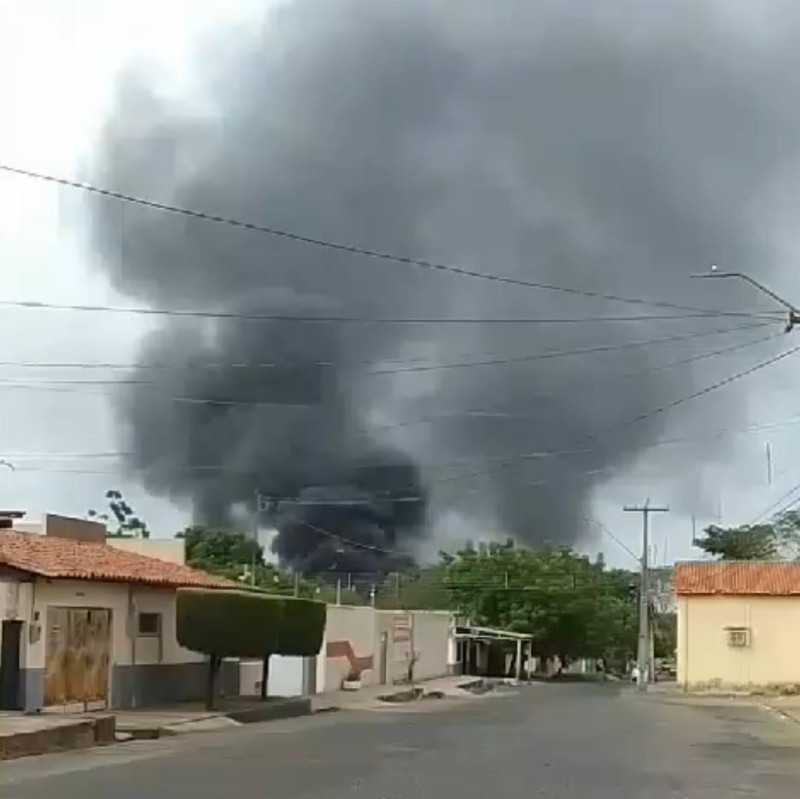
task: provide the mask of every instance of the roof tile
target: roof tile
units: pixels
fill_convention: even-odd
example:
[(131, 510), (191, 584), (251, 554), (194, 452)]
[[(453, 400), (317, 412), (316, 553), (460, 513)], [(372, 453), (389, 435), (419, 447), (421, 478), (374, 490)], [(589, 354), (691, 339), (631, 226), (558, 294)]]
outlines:
[(713, 561), (711, 562), (685, 562), (676, 564), (673, 580), (673, 590), (678, 595), (770, 595), (775, 596), (800, 595), (800, 562)]
[(164, 561), (115, 548), (104, 543), (95, 543), (14, 531), (0, 530), (0, 563), (47, 578), (139, 583), (169, 587), (184, 587), (230, 588), (236, 585), (230, 581), (187, 566)]

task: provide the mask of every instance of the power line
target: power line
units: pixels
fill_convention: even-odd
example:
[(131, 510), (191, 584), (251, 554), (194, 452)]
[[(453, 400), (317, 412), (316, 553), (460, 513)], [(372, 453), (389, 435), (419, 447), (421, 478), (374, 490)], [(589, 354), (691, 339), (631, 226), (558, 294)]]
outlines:
[[(271, 361), (217, 363), (119, 362), (47, 361), (0, 361), (0, 367), (31, 369), (118, 370), (166, 370), (195, 371), (199, 369), (272, 369), (295, 365), (315, 367), (384, 366), (388, 364), (406, 365), (423, 363), (426, 368), (439, 368), (438, 364), (428, 364), (429, 356), (404, 359), (394, 358), (347, 361), (326, 360), (306, 361), (298, 359), (281, 362)], [(707, 337), (714, 335), (768, 327), (773, 324), (765, 322), (659, 337), (616, 345), (602, 345), (601, 351), (611, 351)], [(596, 352), (598, 348), (567, 350), (555, 350), (519, 356), (521, 358), (548, 359)], [(442, 368), (461, 365), (445, 363)], [(467, 353), (457, 357), (471, 357), (473, 353)], [(485, 359), (492, 359), (493, 355), (485, 355)]]
[(522, 325), (608, 323), (666, 321), (713, 318), (721, 316), (735, 316), (767, 320), (772, 318), (765, 314), (737, 313), (724, 313), (705, 311), (695, 313), (589, 317), (552, 317), (548, 318), (526, 317), (390, 317), (320, 315), (303, 315), (235, 312), (98, 305), (57, 303), (29, 300), (0, 300), (0, 307), (16, 308), (30, 310), (45, 310), (151, 316), (284, 323), (315, 324), (331, 324), (464, 325)]
[(638, 556), (602, 522), (595, 518), (590, 516), (584, 517), (585, 521), (596, 525), (603, 532), (607, 535), (623, 550), (634, 559), (637, 564), (640, 562), (640, 557)]
[[(669, 446), (687, 443), (691, 444), (726, 437), (766, 432), (800, 423), (800, 414), (780, 419), (770, 420), (738, 428), (723, 428), (690, 437), (671, 437), (642, 442), (645, 447)], [(38, 461), (115, 459), (134, 457), (135, 451), (111, 451), (79, 452), (31, 452), (3, 451), (3, 456), (17, 461), (22, 460)], [(423, 469), (440, 469), (460, 467), (476, 460), (485, 461), (507, 461), (509, 456), (498, 455), (492, 456), (466, 457), (460, 460), (440, 462), (419, 462), (419, 467)], [(529, 459), (586, 455), (597, 452), (597, 448), (581, 448), (528, 453), (517, 457)], [(187, 464), (183, 467), (188, 470), (207, 471), (219, 471), (252, 474), (258, 474), (258, 469), (234, 469), (223, 464)], [(67, 469), (54, 469), (42, 467), (18, 467), (18, 471), (35, 471), (68, 473), (117, 474), (118, 471), (103, 470)], [(618, 471), (613, 468), (588, 470), (585, 474)], [(550, 481), (538, 481), (527, 485), (545, 485)], [(775, 505), (780, 503), (786, 497), (782, 497)]]
[[(670, 411), (686, 403), (694, 400), (776, 363), (800, 351), (800, 344), (751, 367), (710, 385), (704, 388), (647, 412), (636, 416), (604, 431), (587, 436), (581, 440), (594, 440), (602, 435), (611, 433)], [(447, 483), (490, 474), (512, 465), (517, 461), (529, 459), (531, 456), (512, 456), (496, 467), (474, 471), (466, 474), (435, 480), (431, 484)], [(552, 452), (536, 453), (536, 458), (557, 453)]]
[[(643, 442), (643, 446), (650, 448), (660, 446), (677, 445), (685, 443), (692, 444), (724, 437), (760, 433), (800, 423), (800, 414), (785, 418), (739, 428), (723, 428), (698, 436), (657, 439)], [(14, 452), (3, 451), (3, 456), (14, 461), (56, 461), (122, 459), (132, 457), (137, 453), (131, 451), (63, 452)], [(467, 457), (460, 460), (440, 462), (421, 462), (417, 465), (424, 470), (457, 468), (478, 460), (482, 462), (498, 462), (508, 460), (509, 455)], [(61, 473), (118, 475), (123, 473), (120, 468), (88, 469), (58, 468), (35, 466), (17, 466), (16, 471)], [(187, 471), (222, 472), (244, 474), (258, 474), (258, 469), (239, 469), (220, 464), (186, 464), (182, 467)], [(530, 459), (540, 459), (591, 454), (599, 450), (591, 448), (583, 448), (529, 453), (518, 457)], [(619, 472), (619, 468), (608, 467), (597, 469), (575, 471), (576, 474), (590, 475)], [(528, 487), (553, 484), (555, 480), (539, 480), (524, 484)]]
[(128, 194), (86, 183), (6, 164), (0, 164), (0, 171), (70, 188), (103, 197), (160, 211), (233, 227), (322, 248), (458, 276), (509, 285), (526, 287), (598, 299), (648, 306), (701, 312), (719, 316), (754, 316), (749, 313), (708, 310), (674, 303), (634, 298), (492, 274), (426, 259), (411, 257), (334, 241), (216, 214), (178, 206)]
[(379, 552), (385, 554), (398, 555), (408, 557), (408, 553), (384, 548), (359, 542), (353, 540), (327, 530), (313, 523), (303, 520), (297, 520), (301, 524), (321, 534), (352, 546), (362, 549)]
[(800, 484), (798, 484), (782, 495), (778, 499), (763, 510), (756, 516), (750, 524), (751, 526), (756, 524), (763, 519), (771, 515), (779, 515), (772, 512), (788, 499), (800, 491)]
[[(759, 328), (770, 325), (758, 324), (656, 338), (648, 340), (581, 348), (570, 350), (554, 350), (506, 358), (491, 358), (473, 361), (461, 361), (390, 368), (381, 368), (361, 373), (365, 376), (375, 376), (505, 365), (616, 351), (709, 336), (724, 333)], [(14, 378), (0, 378), (0, 382), (17, 386), (60, 385), (159, 385), (159, 380), (123, 378), (93, 380), (55, 379), (41, 379), (29, 384)], [(29, 362), (0, 362), (0, 367), (54, 367), (95, 369), (112, 365), (83, 364), (76, 362), (62, 364)], [(274, 362), (259, 363), (257, 367), (283, 368), (296, 366), (309, 367), (335, 366), (336, 362), (315, 361), (310, 363)], [(730, 351), (783, 335), (775, 334), (763, 339), (736, 345), (720, 352)], [(380, 364), (380, 360), (363, 363)], [(130, 364), (131, 369), (140, 368), (135, 364)], [(696, 356), (694, 360), (711, 356)], [(188, 365), (182, 369), (195, 368)], [(113, 368), (124, 368), (119, 364)], [(166, 368), (160, 365), (152, 368)]]
[[(690, 364), (709, 358), (733, 352), (784, 336), (782, 332), (742, 343), (658, 365), (641, 370), (620, 374), (610, 374), (601, 380), (586, 382), (570, 388), (570, 390), (591, 388), (609, 382), (640, 377), (677, 366)], [(455, 418), (467, 418), (471, 416), (520, 418), (520, 414), (491, 413), (509, 406), (508, 400), (486, 406), (476, 407), (460, 411), (438, 413), (367, 428), (367, 431), (371, 433)], [(529, 396), (531, 400), (539, 400), (556, 399), (560, 395), (552, 394), (537, 394)], [(524, 416), (533, 416), (536, 414), (527, 414)]]

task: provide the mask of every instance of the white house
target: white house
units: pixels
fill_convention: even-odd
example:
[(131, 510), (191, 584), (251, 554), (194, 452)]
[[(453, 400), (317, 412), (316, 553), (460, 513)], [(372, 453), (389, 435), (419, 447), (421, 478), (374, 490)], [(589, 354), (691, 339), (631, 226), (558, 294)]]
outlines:
[[(182, 564), (182, 542), (164, 542), (162, 559), (143, 555), (145, 544), (124, 539), (106, 541), (103, 524), (49, 515), (38, 533), (0, 528), (0, 709), (84, 709), (133, 707), (202, 698), (205, 684), (204, 656), (180, 647), (176, 638), (175, 589), (185, 586), (227, 588), (233, 584)], [(221, 681), (225, 693), (238, 694), (238, 663), (225, 664)]]

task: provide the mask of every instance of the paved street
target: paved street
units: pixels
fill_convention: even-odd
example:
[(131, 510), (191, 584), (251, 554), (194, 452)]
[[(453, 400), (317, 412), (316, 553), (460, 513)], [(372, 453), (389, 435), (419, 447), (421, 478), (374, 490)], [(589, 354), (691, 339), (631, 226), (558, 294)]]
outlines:
[(686, 704), (659, 697), (640, 698), (626, 689), (587, 685), (533, 686), (516, 694), (462, 702), (443, 710), (431, 704), (422, 712), (347, 712), (259, 725), (221, 733), (210, 733), (4, 763), (0, 768), (0, 794), (5, 799), (138, 799), (145, 797), (224, 799), (233, 796), (264, 796), (273, 799), (416, 799), (423, 797), (466, 799), (591, 796), (595, 799), (702, 799), (744, 796), (795, 799), (800, 781), (800, 726), (761, 708), (725, 701)]

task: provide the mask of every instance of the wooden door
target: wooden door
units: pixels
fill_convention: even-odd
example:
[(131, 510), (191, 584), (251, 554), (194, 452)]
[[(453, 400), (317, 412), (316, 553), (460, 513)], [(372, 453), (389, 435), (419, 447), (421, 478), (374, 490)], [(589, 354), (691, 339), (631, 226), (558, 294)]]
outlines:
[(108, 693), (110, 653), (111, 610), (103, 608), (83, 608), (49, 607), (47, 615), (47, 634), (45, 680), (45, 706), (77, 703), (107, 703)]
[(20, 658), (22, 622), (15, 620), (3, 620), (2, 625), (2, 637), (0, 647), (0, 710), (16, 710), (21, 709), (20, 702), (21, 695), (20, 684)]

